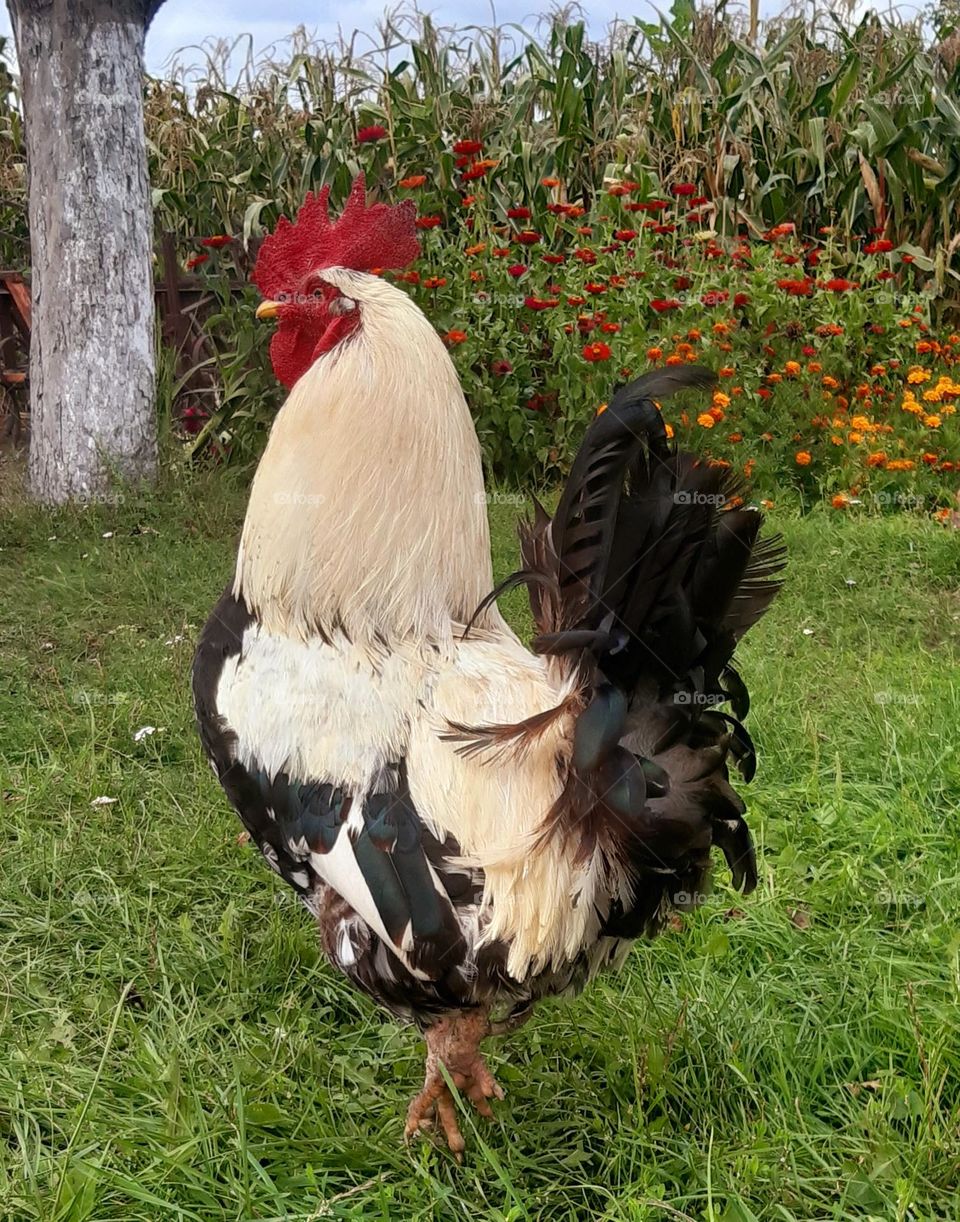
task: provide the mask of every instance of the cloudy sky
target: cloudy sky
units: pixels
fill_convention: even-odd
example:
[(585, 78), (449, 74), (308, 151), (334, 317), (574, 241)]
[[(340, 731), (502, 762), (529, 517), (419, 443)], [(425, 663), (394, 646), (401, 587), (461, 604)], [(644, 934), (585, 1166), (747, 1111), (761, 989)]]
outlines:
[[(373, 32), (387, 5), (385, 0), (355, 0), (349, 5), (319, 4), (304, 0), (167, 0), (157, 15), (147, 36), (146, 53), (148, 69), (159, 74), (175, 51), (212, 37), (229, 38), (251, 34), (257, 53), (289, 35), (300, 24), (325, 39), (335, 39), (339, 23), (347, 34), (355, 29)], [(422, 7), (431, 12), (439, 23), (466, 25), (474, 23), (489, 25), (495, 16), (497, 23), (517, 22), (533, 30), (538, 9), (535, 0), (462, 0), (423, 0)], [(600, 33), (617, 14), (654, 16), (654, 5), (648, 0), (588, 0), (589, 24), (595, 35)], [(10, 23), (5, 4), (0, 0), (0, 36), (10, 36)], [(762, 9), (772, 12), (782, 6), (778, 0), (762, 0)], [(668, 10), (669, 0), (655, 5)]]

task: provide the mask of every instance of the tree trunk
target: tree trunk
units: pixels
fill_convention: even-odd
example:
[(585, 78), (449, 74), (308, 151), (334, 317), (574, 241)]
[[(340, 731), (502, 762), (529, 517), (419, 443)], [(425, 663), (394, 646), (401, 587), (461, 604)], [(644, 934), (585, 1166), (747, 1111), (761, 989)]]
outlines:
[(142, 0), (9, 0), (21, 73), (29, 183), (33, 313), (30, 371), (31, 397), (30, 485), (35, 496), (48, 503), (96, 497), (117, 477), (126, 480), (152, 479), (156, 472), (156, 435), (152, 224), (142, 103), (145, 8)]

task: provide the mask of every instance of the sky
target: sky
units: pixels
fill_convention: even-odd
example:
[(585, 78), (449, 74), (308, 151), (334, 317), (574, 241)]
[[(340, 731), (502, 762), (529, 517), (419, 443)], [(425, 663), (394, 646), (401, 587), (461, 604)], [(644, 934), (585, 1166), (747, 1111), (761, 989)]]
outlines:
[[(284, 39), (301, 24), (327, 41), (336, 38), (339, 23), (347, 34), (356, 29), (373, 33), (387, 5), (386, 0), (354, 0), (350, 5), (319, 4), (304, 0), (180, 0), (166, 0), (156, 16), (146, 39), (147, 70), (160, 75), (175, 51), (212, 37), (232, 39), (246, 33), (253, 36), (255, 53), (264, 52), (271, 44)], [(437, 0), (422, 0), (421, 7), (432, 14), (438, 23), (463, 25), (517, 22), (533, 30), (539, 6), (531, 0)], [(648, 0), (587, 0), (582, 7), (589, 12), (588, 23), (592, 32), (598, 36), (618, 13), (654, 18), (654, 5)], [(0, 36), (12, 37), (7, 6), (0, 0)], [(764, 9), (780, 7), (774, 0), (762, 0)], [(670, 0), (664, 0), (656, 6), (668, 10)]]
[[(245, 34), (252, 35), (254, 55), (259, 56), (273, 44), (284, 41), (299, 25), (325, 42), (337, 39), (339, 25), (348, 36), (355, 29), (373, 34), (386, 8), (397, 6), (387, 0), (353, 0), (349, 5), (318, 3), (313, 0), (165, 0), (148, 33), (146, 43), (147, 69), (160, 76), (176, 52), (211, 38), (235, 39)], [(538, 16), (554, 4), (529, 0), (419, 0), (420, 9), (431, 13), (437, 23), (463, 26), (517, 23), (534, 32)], [(672, 0), (579, 0), (591, 33), (598, 38), (616, 16), (656, 19), (656, 10), (668, 11)], [(885, 10), (892, 0), (845, 0), (840, 6), (855, 20), (869, 7)], [(760, 0), (761, 17), (778, 14), (787, 6), (787, 0)], [(898, 12), (911, 17), (925, 0), (894, 0)], [(4, 0), (0, 0), (0, 37), (12, 37), (9, 17)], [(203, 57), (196, 51), (186, 53), (185, 62), (199, 64)], [(748, 0), (734, 0), (732, 6), (745, 8)]]

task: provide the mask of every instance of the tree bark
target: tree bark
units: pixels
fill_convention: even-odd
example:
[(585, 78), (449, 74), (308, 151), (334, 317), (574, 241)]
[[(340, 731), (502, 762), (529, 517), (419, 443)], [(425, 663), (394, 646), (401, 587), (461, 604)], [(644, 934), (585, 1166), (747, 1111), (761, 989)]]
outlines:
[(28, 168), (33, 310), (30, 371), (31, 401), (30, 485), (34, 495), (45, 503), (89, 499), (102, 493), (114, 478), (138, 481), (155, 477), (157, 463), (151, 209), (143, 115), (143, 47), (148, 13), (142, 0), (9, 0), (21, 75)]

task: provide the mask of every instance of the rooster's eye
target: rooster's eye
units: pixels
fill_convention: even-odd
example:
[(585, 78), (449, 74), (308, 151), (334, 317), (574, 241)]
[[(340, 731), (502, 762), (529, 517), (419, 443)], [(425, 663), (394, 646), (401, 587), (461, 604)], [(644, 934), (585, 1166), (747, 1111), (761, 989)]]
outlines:
[(322, 291), (318, 288), (313, 290), (312, 297), (316, 300), (321, 299), (323, 295)]

